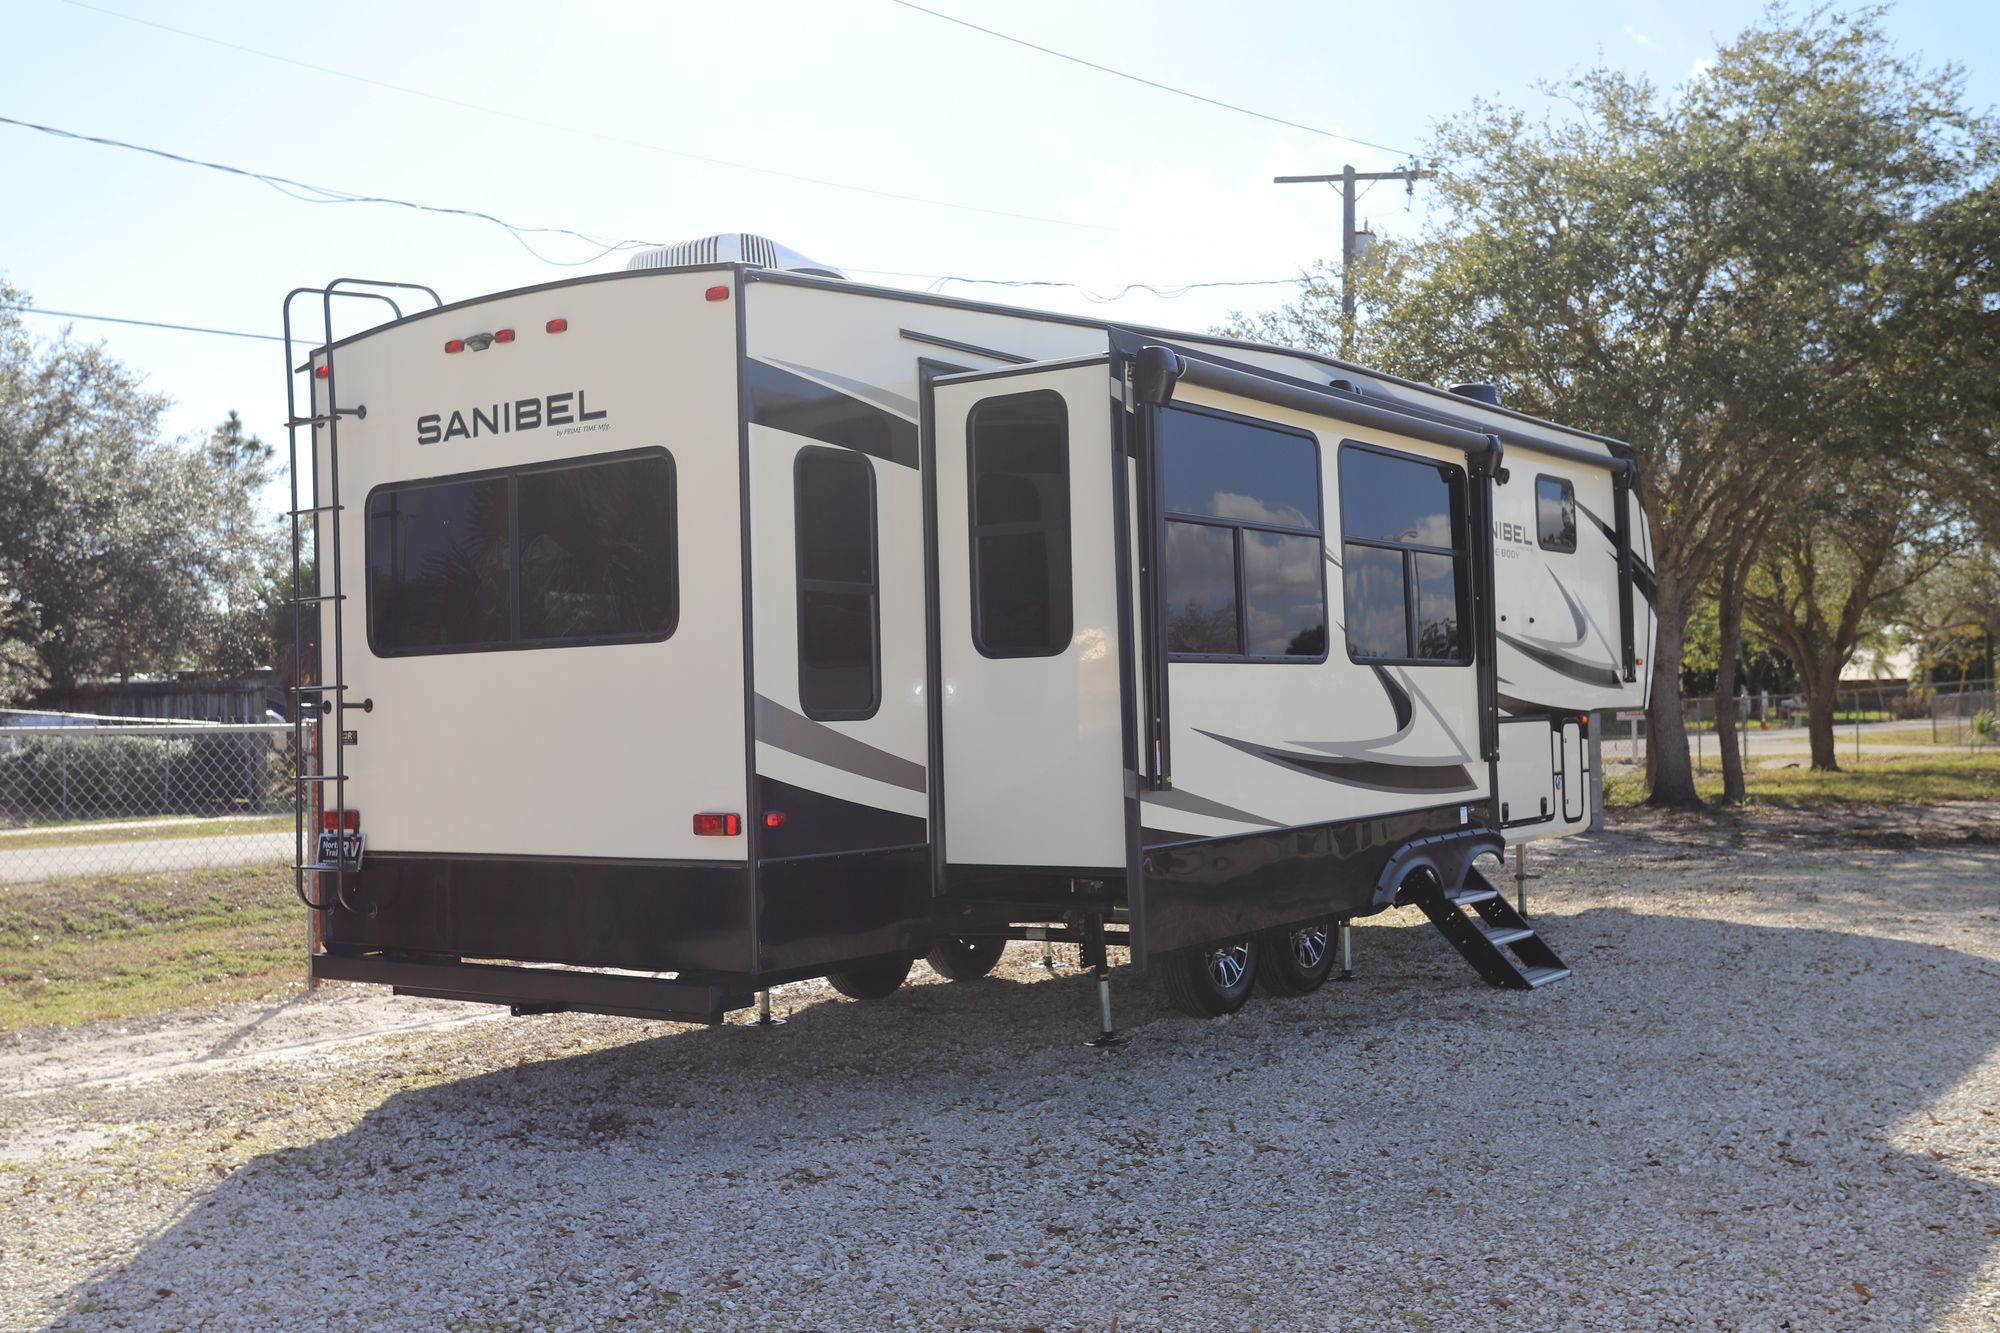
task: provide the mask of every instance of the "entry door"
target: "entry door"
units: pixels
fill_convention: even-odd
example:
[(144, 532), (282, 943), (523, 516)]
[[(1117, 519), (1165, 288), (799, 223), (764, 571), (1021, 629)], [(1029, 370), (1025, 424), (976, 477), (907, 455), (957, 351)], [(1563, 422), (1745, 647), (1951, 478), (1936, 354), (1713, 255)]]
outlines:
[(931, 473), (937, 536), (939, 681), (945, 856), (949, 864), (1121, 869), (1125, 860), (1117, 595), (1115, 583), (1112, 382), (1107, 357), (933, 380), (930, 389), (935, 458)]

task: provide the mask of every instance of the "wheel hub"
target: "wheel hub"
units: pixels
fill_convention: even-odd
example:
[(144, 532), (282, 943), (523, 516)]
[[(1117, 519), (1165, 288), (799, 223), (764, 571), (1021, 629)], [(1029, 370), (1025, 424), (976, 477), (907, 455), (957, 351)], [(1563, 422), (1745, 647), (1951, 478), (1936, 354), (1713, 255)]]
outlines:
[(1222, 990), (1232, 990), (1242, 982), (1248, 970), (1249, 945), (1245, 941), (1211, 951), (1206, 955), (1205, 962), (1211, 980)]

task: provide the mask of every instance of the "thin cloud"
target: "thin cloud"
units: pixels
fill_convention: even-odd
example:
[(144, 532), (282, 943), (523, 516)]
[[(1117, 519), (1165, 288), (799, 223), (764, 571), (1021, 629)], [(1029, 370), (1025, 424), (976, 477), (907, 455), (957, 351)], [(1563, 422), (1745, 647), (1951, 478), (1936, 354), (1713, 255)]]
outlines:
[(1658, 44), (1653, 38), (1628, 24), (1624, 26), (1624, 32), (1630, 39), (1643, 46), (1654, 49), (1658, 49)]

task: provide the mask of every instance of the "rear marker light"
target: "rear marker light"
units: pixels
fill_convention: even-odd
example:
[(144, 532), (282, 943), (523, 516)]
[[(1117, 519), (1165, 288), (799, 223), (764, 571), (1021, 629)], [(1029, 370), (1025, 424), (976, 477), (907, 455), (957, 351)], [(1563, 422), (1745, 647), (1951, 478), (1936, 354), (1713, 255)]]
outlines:
[(316, 378), (321, 379), (325, 379), (329, 377), (330, 371), (330, 364), (321, 364), (316, 368), (314, 373)]
[(463, 340), (457, 339), (447, 340), (444, 346), (445, 353), (457, 353), (465, 350), (465, 344)]
[(322, 833), (335, 831), (336, 824), (344, 812), (344, 829), (348, 832), (358, 832), (360, 825), (360, 815), (357, 809), (348, 809), (343, 812), (329, 809), (322, 811), (320, 823)]
[(773, 811), (766, 813), (764, 820), (766, 826), (770, 828), (782, 827), (787, 821), (787, 815), (782, 812)]
[(739, 836), (742, 831), (741, 815), (734, 813), (698, 813), (693, 816), (693, 833), (698, 836)]
[(714, 286), (706, 289), (705, 299), (710, 302), (717, 302), (727, 300), (730, 294), (728, 286)]
[(515, 340), (515, 331), (510, 328), (504, 328), (495, 332), (493, 336), (494, 341), (498, 343), (510, 343)]
[(566, 331), (568, 327), (567, 320), (563, 318), (548, 320), (545, 326), (545, 331), (551, 334), (560, 333)]

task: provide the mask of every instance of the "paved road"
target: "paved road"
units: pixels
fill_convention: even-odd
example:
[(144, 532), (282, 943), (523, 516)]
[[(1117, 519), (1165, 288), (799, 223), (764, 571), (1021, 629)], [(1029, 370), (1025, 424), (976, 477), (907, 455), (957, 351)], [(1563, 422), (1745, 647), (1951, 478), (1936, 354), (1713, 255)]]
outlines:
[(234, 835), (74, 844), (0, 851), (0, 884), (31, 883), (72, 876), (142, 873), (165, 870), (262, 864), (290, 864), (293, 851), (293, 833), (289, 830)]

